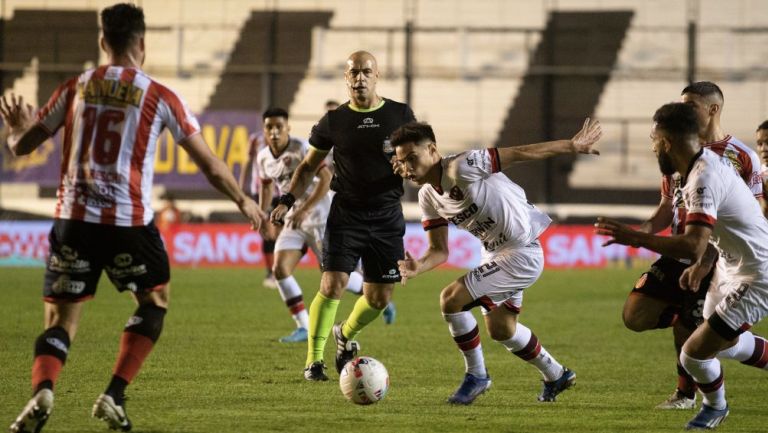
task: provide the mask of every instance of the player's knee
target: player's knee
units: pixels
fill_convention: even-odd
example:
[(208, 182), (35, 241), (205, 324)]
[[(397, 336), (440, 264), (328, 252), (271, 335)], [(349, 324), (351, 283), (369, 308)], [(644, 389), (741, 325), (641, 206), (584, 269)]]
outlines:
[(625, 327), (630, 330), (636, 332), (642, 332), (652, 328), (648, 321), (643, 320), (641, 316), (631, 311), (624, 310), (622, 317)]
[(280, 263), (276, 263), (273, 268), (273, 274), (276, 280), (281, 280), (287, 278), (291, 275), (291, 271), (287, 265)]
[(449, 286), (441, 291), (440, 298), (440, 302), (441, 310), (443, 314), (448, 314), (457, 313), (462, 311), (462, 306)]
[(157, 341), (162, 331), (164, 319), (167, 309), (150, 303), (140, 305), (132, 317), (129, 319), (124, 331), (142, 335), (148, 338), (153, 342)]

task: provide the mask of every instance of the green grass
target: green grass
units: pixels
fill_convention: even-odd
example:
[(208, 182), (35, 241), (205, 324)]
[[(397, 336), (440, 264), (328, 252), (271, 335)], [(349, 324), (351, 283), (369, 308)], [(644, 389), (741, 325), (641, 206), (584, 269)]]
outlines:
[[(360, 335), (362, 353), (384, 361), (392, 377), (389, 396), (379, 404), (363, 408), (348, 403), (339, 391), (335, 372), (327, 383), (306, 383), (301, 376), (306, 346), (280, 344), (276, 340), (294, 327), (276, 291), (260, 288), (261, 270), (232, 270), (174, 269), (172, 302), (159, 343), (128, 391), (128, 411), (137, 432), (261, 432), (265, 431), (374, 432), (656, 432), (679, 431), (693, 413), (653, 410), (675, 388), (675, 360), (670, 330), (636, 334), (624, 329), (620, 319), (621, 305), (639, 270), (547, 271), (535, 286), (527, 290), (520, 320), (533, 330), (552, 354), (578, 374), (577, 387), (562, 394), (556, 404), (536, 403), (540, 377), (537, 372), (483, 335), (486, 363), (494, 381), (493, 388), (469, 407), (450, 407), (443, 402), (463, 377), (463, 362), (439, 313), (438, 291), (462, 272), (442, 269), (420, 277), (395, 290), (399, 316), (392, 327), (377, 321)], [(90, 406), (109, 380), (122, 326), (135, 308), (127, 295), (117, 294), (104, 280), (96, 299), (87, 303), (81, 326), (56, 389), (56, 405), (45, 432), (104, 432), (105, 424), (90, 418)], [(0, 305), (0, 422), (7, 427), (30, 396), (29, 378), (33, 341), (42, 329), (41, 269), (5, 269), (0, 269), (3, 299)], [(765, 432), (768, 428), (767, 378), (761, 371), (730, 361), (724, 363), (731, 413), (721, 432)], [(310, 270), (298, 272), (308, 306), (316, 290), (320, 273)], [(350, 295), (345, 295), (337, 318), (345, 318), (354, 302)], [(327, 346), (326, 357), (333, 365), (332, 343)]]

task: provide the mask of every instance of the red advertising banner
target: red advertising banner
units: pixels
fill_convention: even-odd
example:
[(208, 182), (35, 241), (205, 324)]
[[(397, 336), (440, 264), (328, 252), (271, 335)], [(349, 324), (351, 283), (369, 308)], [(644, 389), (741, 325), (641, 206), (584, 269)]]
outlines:
[[(172, 266), (183, 267), (246, 267), (259, 266), (263, 263), (262, 242), (261, 236), (244, 224), (180, 224), (162, 233)], [(635, 260), (653, 261), (658, 255), (647, 250), (615, 245), (603, 247), (606, 238), (595, 234), (591, 225), (552, 225), (540, 238), (545, 254), (547, 269), (599, 268), (615, 264), (629, 263)], [(51, 226), (51, 221), (25, 222), (0, 221), (0, 266), (43, 265), (48, 246), (47, 236)], [(450, 256), (446, 265), (459, 268), (472, 268), (478, 265), (481, 259), (481, 250), (479, 241), (468, 233), (451, 227), (449, 231)], [(404, 242), (407, 250), (417, 257), (423, 254), (428, 247), (427, 237), (420, 224), (407, 224)], [(310, 251), (302, 260), (301, 266), (318, 267), (318, 260)]]

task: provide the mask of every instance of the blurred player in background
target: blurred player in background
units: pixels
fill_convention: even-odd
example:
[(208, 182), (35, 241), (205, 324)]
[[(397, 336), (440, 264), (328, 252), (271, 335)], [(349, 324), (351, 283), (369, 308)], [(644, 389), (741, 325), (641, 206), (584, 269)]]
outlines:
[[(627, 328), (637, 332), (672, 327), (674, 343), (678, 358), (683, 344), (703, 319), (702, 310), (707, 289), (715, 273), (714, 266), (702, 281), (702, 287), (694, 292), (680, 288), (679, 280), (682, 273), (690, 264), (690, 260), (662, 256), (637, 280), (624, 305), (623, 319)], [(701, 147), (709, 149), (732, 165), (760, 203), (764, 206), (762, 183), (760, 182), (759, 159), (755, 152), (739, 140), (723, 132), (720, 122), (724, 101), (722, 90), (713, 82), (701, 81), (683, 88), (681, 101), (694, 108), (698, 121), (698, 136)], [(682, 177), (677, 174), (666, 175), (662, 175), (661, 200), (653, 215), (640, 226), (639, 230), (651, 234), (658, 233), (671, 226), (673, 236), (684, 233), (687, 213), (682, 193)], [(658, 405), (658, 409), (691, 409), (695, 407), (697, 385), (678, 361), (677, 365), (678, 381), (676, 389), (668, 399)]]
[(211, 184), (237, 204), (244, 215), (256, 227), (264, 216), (256, 204), (241, 191), (226, 165), (214, 155), (201, 136), (198, 122), (177, 94), (148, 76), (141, 69), (145, 56), (145, 23), (142, 9), (129, 4), (118, 4), (101, 11), (102, 32), (101, 46), (107, 54), (108, 64), (85, 72), (59, 86), (46, 104), (37, 114), (19, 98), (0, 99), (0, 113), (10, 132), (8, 144), (15, 155), (27, 155), (63, 127), (61, 177), (43, 289), (45, 304), (45, 330), (35, 341), (32, 374), (33, 396), (10, 427), (12, 433), (41, 431), (53, 408), (53, 390), (74, 339), (85, 301), (94, 296), (101, 273), (105, 271), (118, 291), (130, 291), (139, 306), (125, 326), (111, 382), (93, 405), (92, 416), (105, 420), (110, 428), (129, 431), (131, 424), (126, 414), (124, 391), (137, 374), (160, 336), (169, 300), (170, 278), (168, 257), (153, 218), (150, 200), (157, 138), (166, 125), (174, 138), (199, 166)]
[(761, 167), (760, 171), (763, 183), (763, 190), (766, 191), (768, 187), (768, 119), (759, 125), (756, 132), (756, 138), (757, 150), (761, 163)]
[(685, 258), (692, 264), (682, 272), (679, 283), (682, 289), (696, 292), (703, 290), (701, 283), (717, 260), (717, 281), (707, 291), (704, 307), (704, 320), (683, 344), (679, 362), (696, 383), (703, 396), (701, 410), (686, 425), (686, 429), (714, 429), (729, 415), (729, 408), (725, 395), (723, 370), (717, 358), (732, 359), (764, 370), (768, 364), (767, 340), (747, 331), (768, 314), (768, 224), (754, 196), (754, 192), (722, 157), (708, 148), (700, 146), (701, 118), (696, 107), (682, 103), (666, 104), (656, 111), (651, 137), (661, 172), (666, 175), (682, 175), (681, 194), (687, 214), (684, 231), (668, 237), (652, 235), (606, 218), (599, 218), (595, 225), (597, 233), (612, 237), (606, 244), (616, 243), (649, 249), (668, 257)]
[[(336, 368), (339, 373), (344, 365), (356, 356), (359, 345), (354, 339), (366, 326), (380, 316), (390, 302), (395, 282), (399, 280), (397, 260), (403, 257), (405, 226), (400, 199), (403, 194), (402, 179), (393, 173), (389, 161), (395, 152), (389, 142), (389, 135), (398, 127), (414, 119), (412, 111), (407, 105), (380, 97), (376, 92), (379, 71), (375, 56), (359, 50), (348, 57), (344, 75), (350, 100), (332, 111), (328, 111), (312, 129), (309, 152), (295, 172), (289, 188), (280, 198), (280, 203), (271, 215), (272, 222), (281, 222), (298, 197), (303, 196), (318, 169), (332, 149), (335, 172), (331, 185), (334, 195), (323, 241), (321, 286), (310, 307), (310, 322), (308, 352), (304, 373), (305, 380), (328, 381), (323, 355), (327, 338), (332, 330), (337, 344)], [(358, 265), (361, 258), (364, 273), (364, 296), (360, 297), (346, 320), (334, 326), (337, 309), (350, 274)]]
[[(259, 192), (261, 188), (258, 181), (259, 177), (258, 169), (256, 161), (256, 156), (260, 150), (266, 147), (262, 133), (253, 133), (249, 138), (249, 147), (247, 159), (241, 170), (239, 177), (239, 186), (254, 200), (259, 202)], [(261, 230), (262, 244), (262, 252), (264, 259), (265, 271), (265, 275), (262, 281), (262, 286), (271, 289), (277, 289), (278, 286), (273, 274), (275, 241), (280, 231), (281, 227), (274, 225), (268, 224)], [(277, 197), (272, 193), (273, 199), (270, 208), (271, 210), (277, 203)]]
[(532, 286), (543, 272), (544, 256), (538, 239), (552, 220), (526, 200), (525, 191), (500, 172), (516, 162), (545, 159), (560, 154), (598, 154), (591, 146), (601, 138), (602, 131), (598, 122), (587, 119), (582, 129), (571, 139), (519, 146), (468, 151), (445, 157), (439, 153), (432, 128), (425, 123), (411, 122), (395, 131), (390, 139), (397, 152), (392, 166), (395, 172), (419, 185), (419, 204), (422, 211), (422, 225), (428, 233), (429, 245), (427, 252), (420, 259), (413, 259), (408, 251), (404, 260), (399, 261), (399, 271), (404, 281), (431, 270), (449, 259), (448, 226), (449, 222), (477, 237), (483, 244), (482, 263), (443, 289), (440, 297), (441, 310), (453, 338), (465, 358), (466, 373), (462, 383), (447, 402), (455, 404), (470, 404), (492, 384), (485, 366), (477, 322), (469, 310), (481, 305), (489, 335), (512, 353), (536, 367), (543, 376), (543, 389), (537, 399), (542, 402), (554, 402), (557, 395), (574, 384), (576, 375), (552, 357), (531, 330), (518, 321), (524, 290)]
[[(275, 250), (274, 274), (280, 294), (297, 326), (293, 333), (280, 339), (281, 342), (307, 342), (309, 319), (304, 304), (301, 288), (293, 275), (294, 270), (305, 252), (307, 245), (319, 259), (321, 255), (322, 238), (331, 202), (329, 191), (331, 172), (325, 165), (320, 165), (311, 186), (302, 197), (298, 197), (293, 207), (285, 217), (285, 225), (279, 233), (276, 241)], [(274, 185), (278, 192), (287, 191), (295, 169), (308, 153), (309, 147), (307, 143), (289, 135), (290, 131), (289, 115), (283, 108), (271, 108), (263, 113), (264, 140), (267, 145), (258, 152), (256, 159), (261, 186), (259, 198), (261, 209), (268, 213), (271, 209)], [(346, 289), (354, 294), (361, 294), (363, 277), (359, 272), (351, 272)], [(265, 223), (262, 227), (262, 232), (266, 227), (273, 224)]]
[(326, 111), (329, 111), (334, 110), (340, 106), (339, 102), (335, 100), (331, 99), (330, 99), (325, 102), (325, 103), (324, 107)]

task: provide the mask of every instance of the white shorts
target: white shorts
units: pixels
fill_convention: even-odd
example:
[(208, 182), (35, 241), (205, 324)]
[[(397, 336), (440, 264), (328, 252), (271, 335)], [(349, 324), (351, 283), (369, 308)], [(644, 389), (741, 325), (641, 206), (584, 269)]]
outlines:
[(484, 259), (481, 265), (467, 273), (464, 278), (464, 283), (475, 302), (481, 306), (484, 315), (501, 305), (518, 314), (522, 306), (523, 290), (533, 285), (542, 273), (544, 264), (544, 255), (539, 243), (535, 242), (525, 247), (512, 250), (502, 250)]
[(314, 226), (298, 229), (283, 228), (276, 240), (275, 247), (275, 251), (296, 250), (302, 250), (305, 244), (312, 250), (316, 257), (321, 257), (322, 236), (324, 231), (324, 225), (322, 226)]
[(714, 310), (723, 321), (734, 331), (747, 330), (757, 323), (768, 314), (768, 281), (748, 281), (732, 279), (728, 281), (722, 281), (716, 286), (711, 287), (707, 295), (705, 306), (711, 309), (710, 305), (714, 304)]

